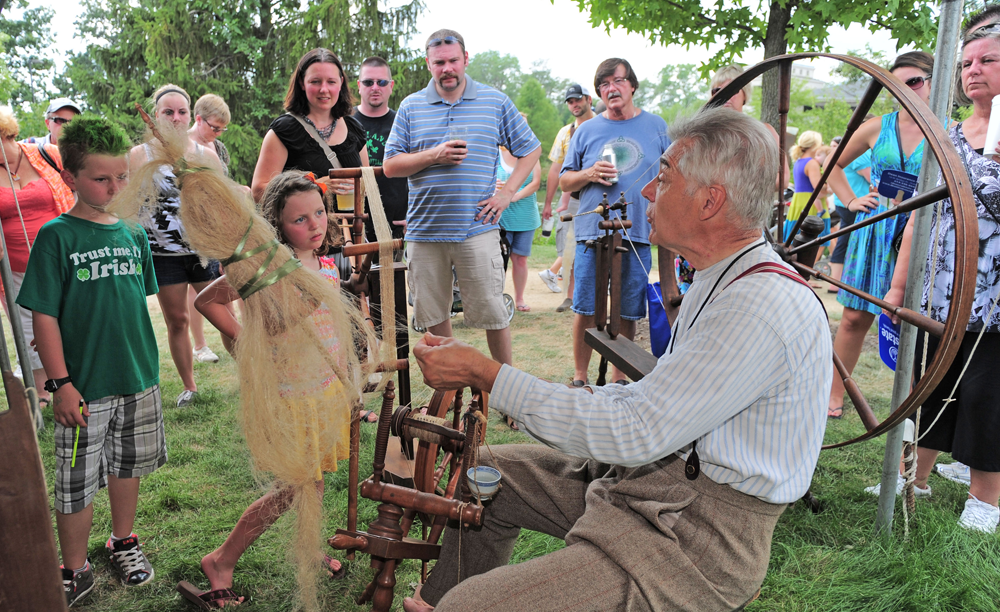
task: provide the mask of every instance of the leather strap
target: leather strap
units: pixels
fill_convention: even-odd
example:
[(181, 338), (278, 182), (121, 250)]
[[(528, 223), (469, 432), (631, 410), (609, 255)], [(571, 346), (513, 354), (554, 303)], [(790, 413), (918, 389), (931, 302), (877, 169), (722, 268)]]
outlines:
[(321, 137), (315, 127), (301, 116), (297, 114), (289, 112), (288, 114), (297, 120), (302, 126), (314, 139), (321, 147), (328, 160), (334, 169), (339, 169), (343, 167), (333, 150), (329, 146), (325, 140)]

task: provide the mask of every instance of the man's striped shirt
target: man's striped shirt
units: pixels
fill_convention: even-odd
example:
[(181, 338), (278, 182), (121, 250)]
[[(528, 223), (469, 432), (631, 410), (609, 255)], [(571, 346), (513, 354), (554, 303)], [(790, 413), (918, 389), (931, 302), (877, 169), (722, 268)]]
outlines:
[(410, 95), (401, 104), (385, 148), (385, 159), (406, 153), (414, 153), (433, 148), (448, 140), (449, 126), (465, 126), (468, 130), (468, 157), (459, 165), (433, 165), (408, 177), (409, 191), (406, 237), (408, 241), (443, 242), (458, 242), (487, 231), (495, 230), (497, 226), (473, 219), (479, 211), (479, 203), (494, 195), (499, 146), (505, 146), (517, 158), (523, 157), (540, 147), (540, 143), (508, 97), (495, 89), (466, 77), (466, 87), (460, 100), (453, 105), (442, 99), (432, 81), (425, 89)]
[[(761, 245), (746, 254), (728, 271), (713, 293), (712, 288), (736, 254), (699, 272), (685, 298), (674, 326), (673, 350), (662, 355), (653, 371), (641, 381), (625, 386), (594, 387), (594, 394), (538, 379), (504, 364), (492, 388), (491, 404), (520, 423), (523, 429), (541, 442), (575, 456), (593, 458), (606, 463), (629, 466), (644, 465), (676, 452), (685, 458), (695, 440), (703, 476), (771, 503), (791, 503), (807, 492), (825, 432), (827, 401), (832, 378), (832, 346), (827, 318), (815, 295), (807, 287), (774, 273), (752, 274), (729, 285), (738, 275), (760, 261), (781, 261), (768, 245)], [(692, 322), (704, 302), (706, 307)]]

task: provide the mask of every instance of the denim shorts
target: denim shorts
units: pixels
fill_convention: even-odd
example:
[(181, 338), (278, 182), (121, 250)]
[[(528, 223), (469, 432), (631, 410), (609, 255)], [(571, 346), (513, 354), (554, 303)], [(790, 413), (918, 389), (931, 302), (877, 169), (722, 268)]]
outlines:
[(180, 255), (159, 255), (153, 254), (152, 258), (158, 286), (165, 286), (188, 283), (205, 283), (213, 281), (221, 276), (221, 266), (217, 260), (209, 260), (207, 266), (201, 265), (199, 256), (194, 254)]
[(535, 230), (527, 230), (525, 231), (507, 231), (506, 236), (510, 244), (511, 253), (521, 256), (526, 257), (530, 256), (532, 243), (535, 234)]
[[(651, 268), (651, 250), (649, 245), (635, 244), (636, 252), (632, 250), (632, 245), (626, 241), (625, 245), (629, 252), (622, 254), (621, 293), (621, 313), (622, 319), (633, 321), (643, 319), (646, 315), (646, 288), (649, 282), (648, 272)], [(576, 246), (574, 266), (575, 284), (572, 310), (577, 314), (592, 317), (595, 313), (595, 249), (586, 249), (585, 242), (578, 242)]]

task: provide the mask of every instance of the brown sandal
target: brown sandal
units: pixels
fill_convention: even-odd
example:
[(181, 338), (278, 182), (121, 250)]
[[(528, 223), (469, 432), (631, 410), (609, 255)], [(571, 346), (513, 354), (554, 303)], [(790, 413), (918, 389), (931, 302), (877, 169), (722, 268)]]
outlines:
[(177, 585), (176, 590), (181, 593), (184, 598), (193, 603), (201, 610), (213, 610), (234, 605), (238, 606), (245, 601), (243, 597), (238, 595), (230, 588), (214, 590), (215, 591), (201, 591), (187, 581), (182, 581)]

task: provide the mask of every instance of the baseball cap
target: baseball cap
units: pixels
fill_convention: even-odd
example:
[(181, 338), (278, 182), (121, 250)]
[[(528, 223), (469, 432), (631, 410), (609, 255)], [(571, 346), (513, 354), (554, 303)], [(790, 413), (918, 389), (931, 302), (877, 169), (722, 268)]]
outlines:
[(591, 97), (591, 94), (583, 87), (579, 84), (573, 84), (568, 88), (564, 97), (564, 101), (567, 101), (571, 99), (578, 99), (584, 97)]
[(46, 110), (46, 115), (53, 113), (63, 108), (69, 107), (74, 110), (79, 114), (82, 114), (82, 109), (76, 102), (69, 98), (64, 97), (52, 100)]

